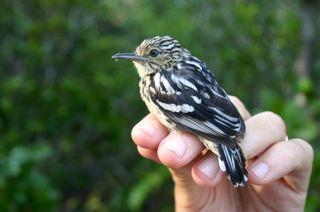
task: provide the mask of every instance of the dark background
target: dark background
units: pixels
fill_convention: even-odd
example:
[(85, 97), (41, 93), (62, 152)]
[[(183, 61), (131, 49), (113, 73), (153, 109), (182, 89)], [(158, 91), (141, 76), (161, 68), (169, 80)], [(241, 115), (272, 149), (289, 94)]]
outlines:
[(261, 111), (270, 110), (280, 114), (286, 122), (289, 137), (300, 137), (310, 142), (315, 150), (314, 168), (307, 203), (307, 211), (320, 210), (320, 177), (319, 130), (320, 101), (320, 71), (319, 14), (319, 3), (315, 0), (306, 1), (273, 0), (267, 1), (203, 0), (199, 1), (183, 0), (121, 0), (117, 1), (105, 0), (96, 1), (88, 0), (30, 0), (26, 1), (2, 0), (0, 10), (0, 211), (53, 211), (58, 210), (95, 211), (146, 210), (169, 211), (173, 209), (172, 184), (167, 169), (138, 156), (135, 145), (131, 142), (130, 133), (132, 126), (148, 113), (140, 98), (138, 88), (138, 76), (132, 64), (128, 62), (115, 63), (111, 58), (114, 53), (132, 51), (146, 37), (167, 34), (176, 38), (195, 55), (206, 62), (228, 93), (239, 97), (254, 114)]

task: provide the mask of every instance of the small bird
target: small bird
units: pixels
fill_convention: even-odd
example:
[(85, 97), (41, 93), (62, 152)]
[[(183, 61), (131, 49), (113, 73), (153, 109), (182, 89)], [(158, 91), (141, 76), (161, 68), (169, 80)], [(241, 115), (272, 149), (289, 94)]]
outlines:
[(112, 56), (113, 59), (125, 59), (133, 61), (136, 68), (141, 79), (139, 84), (141, 97), (146, 104), (150, 112), (156, 115), (160, 122), (170, 130), (183, 130), (196, 135), (202, 141), (206, 148), (210, 150), (217, 155), (220, 169), (228, 174), (230, 180), (235, 187), (244, 186), (247, 180), (247, 172), (245, 168), (245, 159), (238, 143), (243, 139), (245, 132), (245, 125), (241, 116), (222, 87), (218, 84), (213, 73), (209, 70), (204, 62), (193, 56), (190, 51), (182, 47), (178, 41), (169, 36), (157, 36), (152, 38), (146, 39), (137, 47), (134, 53), (118, 53)]

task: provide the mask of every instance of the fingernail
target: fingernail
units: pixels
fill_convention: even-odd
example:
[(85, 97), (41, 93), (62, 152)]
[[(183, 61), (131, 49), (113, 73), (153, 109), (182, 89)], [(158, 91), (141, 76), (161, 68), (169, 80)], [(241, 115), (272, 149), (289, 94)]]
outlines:
[(155, 126), (150, 122), (144, 121), (138, 125), (139, 130), (143, 131), (144, 134), (150, 139), (152, 139), (155, 133)]
[(182, 141), (175, 137), (171, 138), (167, 138), (167, 139), (161, 146), (161, 148), (163, 148), (174, 153), (177, 156), (181, 158), (185, 154), (186, 150), (186, 144)]
[(251, 168), (251, 170), (254, 174), (260, 178), (264, 178), (267, 174), (269, 170), (269, 166), (265, 163), (261, 162), (263, 163), (259, 163)]
[(205, 160), (201, 162), (198, 166), (198, 169), (211, 180), (214, 180), (218, 172), (217, 165), (216, 167), (215, 162), (213, 158), (206, 158)]

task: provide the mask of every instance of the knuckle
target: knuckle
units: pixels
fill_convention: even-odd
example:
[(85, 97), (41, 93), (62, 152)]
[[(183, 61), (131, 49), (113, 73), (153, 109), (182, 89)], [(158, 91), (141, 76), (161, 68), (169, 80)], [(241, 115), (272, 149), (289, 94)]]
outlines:
[(239, 101), (239, 98), (233, 95), (228, 95), (230, 99), (237, 101)]
[(298, 153), (296, 146), (291, 144), (292, 143), (284, 142), (280, 142), (282, 143), (278, 143), (284, 145), (285, 151), (283, 153), (287, 156), (285, 157), (289, 160), (287, 161), (296, 161), (296, 160)]
[(132, 129), (131, 132), (131, 137), (134, 142), (138, 141), (137, 140), (137, 136), (138, 138), (137, 134), (137, 130), (136, 132), (137, 126), (136, 124)]
[(304, 140), (299, 138), (295, 138), (297, 139), (293, 139), (293, 142), (297, 145), (299, 146), (300, 150), (301, 151), (302, 151), (304, 155), (306, 155), (308, 159), (312, 162), (313, 161), (314, 151), (313, 146), (312, 148), (311, 144)]
[(279, 115), (275, 113), (270, 111), (266, 111), (265, 113), (264, 111), (264, 116), (270, 121), (268, 122), (272, 124), (272, 126), (273, 126), (283, 134), (287, 133), (286, 132), (286, 126), (284, 120)]
[(311, 145), (307, 142), (301, 139), (290, 139), (287, 143), (286, 141), (278, 143), (277, 143), (282, 155), (285, 156), (286, 160), (291, 162), (292, 163), (296, 163), (297, 170), (303, 171), (304, 170), (309, 170), (312, 168), (313, 154), (313, 149)]
[(242, 101), (237, 97), (235, 96), (230, 95), (229, 97), (232, 102), (236, 105), (243, 105)]
[(229, 96), (229, 97), (231, 101), (240, 113), (243, 119), (245, 120), (249, 119), (251, 115), (250, 114), (243, 103), (238, 97), (234, 96)]

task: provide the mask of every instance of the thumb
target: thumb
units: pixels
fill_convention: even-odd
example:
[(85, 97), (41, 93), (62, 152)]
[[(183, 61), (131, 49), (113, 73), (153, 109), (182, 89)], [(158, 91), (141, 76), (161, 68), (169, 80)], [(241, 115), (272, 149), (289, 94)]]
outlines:
[(204, 148), (201, 142), (194, 136), (188, 133), (180, 131), (172, 131), (167, 137), (163, 139), (158, 148), (157, 153), (158, 157), (162, 164), (168, 167), (171, 173), (174, 184), (174, 194), (176, 206), (176, 209), (189, 208), (193, 208), (201, 202), (205, 201), (207, 196), (205, 193), (209, 190), (199, 185), (199, 184), (194, 177), (194, 167), (202, 160), (203, 156), (202, 151)]
[(157, 152), (158, 157), (162, 164), (168, 167), (172, 175), (173, 179), (175, 183), (183, 186), (194, 182), (193, 181), (191, 172), (192, 168), (195, 163), (196, 159), (201, 156), (201, 152), (204, 148), (201, 142), (197, 138), (197, 137), (185, 132), (181, 131), (171, 131), (168, 136), (163, 139), (159, 145)]
[(137, 147), (139, 154), (144, 157), (163, 164), (169, 168), (172, 174), (173, 178), (176, 183), (188, 182), (192, 181), (191, 172), (192, 164), (188, 164), (191, 162), (200, 154), (203, 148), (204, 148), (199, 140), (194, 136), (181, 132), (169, 132), (158, 120), (153, 114), (149, 114), (135, 126), (132, 130), (132, 138)]

